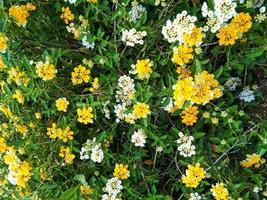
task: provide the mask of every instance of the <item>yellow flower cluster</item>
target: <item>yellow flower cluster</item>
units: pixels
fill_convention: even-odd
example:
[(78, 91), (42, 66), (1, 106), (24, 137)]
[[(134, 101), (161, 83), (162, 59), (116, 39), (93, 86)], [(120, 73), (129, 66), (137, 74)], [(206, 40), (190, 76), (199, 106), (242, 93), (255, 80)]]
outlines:
[(115, 167), (113, 175), (119, 179), (124, 180), (122, 179), (127, 179), (130, 175), (130, 173), (128, 169), (128, 165), (126, 164), (127, 165), (120, 164), (116, 164)]
[(230, 198), (228, 190), (225, 188), (223, 183), (217, 183), (216, 185), (212, 185), (212, 187), (211, 191), (213, 196), (214, 196), (215, 200), (230, 200)]
[(8, 38), (2, 33), (0, 33), (0, 52), (5, 53), (8, 46)]
[(219, 39), (219, 44), (222, 45), (228, 46), (229, 45), (233, 45), (236, 41), (238, 39), (239, 35), (244, 33), (248, 31), (252, 26), (252, 20), (251, 16), (247, 13), (240, 13), (234, 17), (229, 24), (220, 29), (220, 30), (217, 35), (217, 36)]
[(67, 110), (67, 106), (68, 108), (69, 103), (65, 97), (61, 98), (60, 98), (56, 100), (56, 106), (58, 111), (61, 111), (66, 112)]
[(17, 84), (19, 86), (24, 85), (26, 88), (28, 84), (30, 79), (26, 76), (25, 72), (21, 72), (18, 68), (19, 67), (12, 67), (8, 72), (8, 76), (7, 81), (10, 85), (13, 82)]
[(27, 183), (31, 176), (31, 172), (32, 168), (29, 164), (29, 163), (25, 161), (21, 162), (17, 156), (15, 154), (15, 150), (12, 148), (10, 148), (6, 153), (6, 155), (4, 155), (4, 162), (8, 165), (9, 165), (8, 169), (9, 169), (8, 179), (12, 184), (16, 185), (20, 188), (25, 188)]
[(29, 131), (27, 127), (27, 126), (20, 124), (15, 124), (16, 131), (24, 135), (26, 135)]
[(34, 11), (36, 8), (33, 4), (29, 3), (25, 4), (27, 5), (22, 5), (20, 6), (16, 5), (9, 8), (9, 15), (13, 17), (15, 19), (18, 26), (25, 26), (27, 23), (27, 19), (29, 16), (29, 11)]
[(197, 103), (195, 104), (205, 104), (212, 100), (221, 96), (221, 90), (217, 87), (219, 87), (219, 84), (212, 74), (210, 74), (206, 71), (202, 71), (202, 72), (196, 75), (195, 76), (194, 81), (191, 76), (186, 78), (179, 79), (175, 85), (173, 87), (174, 92), (173, 93), (173, 98), (175, 102), (175, 105), (180, 109), (182, 108), (185, 102), (190, 100), (191, 104)]
[(95, 77), (92, 83), (92, 87), (89, 88), (90, 93), (91, 92), (94, 92), (98, 90), (100, 86), (99, 81), (99, 80), (96, 76), (96, 79)]
[(93, 193), (93, 189), (88, 185), (81, 185), (80, 188), (81, 193), (85, 195), (89, 195)]
[(86, 107), (88, 108), (84, 108), (80, 109), (80, 108), (77, 109), (78, 121), (79, 122), (84, 124), (93, 123), (93, 118), (94, 116), (92, 112), (94, 110), (90, 107)]
[(24, 104), (24, 97), (23, 93), (19, 90), (15, 90), (15, 93), (11, 96), (19, 102), (17, 103)]
[(184, 45), (177, 47), (179, 48), (175, 48), (174, 47), (173, 52), (172, 62), (181, 66), (184, 66), (190, 62), (193, 57), (193, 49), (187, 45), (186, 44)]
[(51, 139), (55, 139), (57, 138), (63, 141), (63, 142), (67, 142), (68, 140), (72, 140), (73, 138), (74, 132), (70, 130), (70, 127), (66, 127), (65, 129), (58, 128), (56, 124), (54, 123), (53, 122), (52, 127), (47, 128), (47, 134)]
[(39, 77), (43, 79), (44, 81), (53, 80), (51, 79), (55, 78), (57, 72), (56, 67), (52, 64), (48, 63), (50, 62), (46, 62), (44, 63), (41, 62), (37, 64), (36, 68), (36, 72), (38, 76)]
[(184, 40), (184, 44), (185, 44), (191, 47), (196, 46), (200, 46), (203, 41), (203, 37), (204, 39), (205, 35), (202, 31), (201, 28), (195, 27), (194, 27), (191, 33), (192, 34), (186, 33), (183, 35)]
[(147, 103), (142, 103), (138, 102), (133, 106), (133, 112), (134, 118), (139, 119), (143, 118), (147, 118), (147, 117), (150, 113), (149, 105), (145, 104)]
[(71, 78), (73, 85), (82, 84), (84, 81), (84, 83), (88, 83), (90, 79), (89, 73), (90, 75), (90, 70), (85, 67), (81, 65), (80, 65), (76, 67), (75, 67), (72, 73), (71, 74), (72, 78)]
[(70, 21), (74, 20), (74, 16), (69, 8), (70, 7), (63, 7), (62, 9), (62, 13), (60, 17), (60, 18), (64, 20), (65, 24), (69, 24)]
[(59, 156), (63, 158), (64, 158), (64, 163), (68, 165), (72, 164), (75, 157), (74, 153), (73, 155), (70, 148), (68, 147), (61, 146), (60, 149), (60, 151)]
[(141, 80), (148, 79), (150, 76), (152, 72), (152, 68), (150, 68), (154, 65), (153, 64), (150, 60), (151, 59), (145, 59), (141, 60), (137, 60), (137, 63), (135, 65), (135, 70), (138, 76)]
[(4, 138), (2, 137), (0, 137), (0, 152), (1, 154), (7, 151), (8, 149), (8, 145), (6, 143)]
[(242, 167), (247, 168), (254, 166), (254, 167), (258, 168), (263, 164), (265, 163), (265, 159), (261, 158), (261, 156), (257, 154), (253, 153), (255, 154), (249, 155), (248, 154), (246, 160), (241, 161), (241, 163)]
[(13, 117), (13, 113), (11, 112), (10, 108), (4, 105), (0, 105), (0, 111), (4, 113), (6, 117), (11, 118)]
[(182, 115), (182, 122), (188, 126), (192, 126), (195, 122), (196, 124), (197, 119), (197, 115), (199, 111), (198, 112), (198, 107), (196, 106), (189, 106), (189, 107), (185, 109), (182, 113), (183, 117)]
[(200, 165), (198, 162), (195, 166), (191, 165), (188, 165), (188, 169), (186, 171), (186, 175), (183, 175), (182, 180), (182, 184), (183, 182), (186, 186), (187, 187), (191, 187), (196, 188), (199, 184), (201, 180), (205, 177), (205, 172), (204, 168), (200, 167)]

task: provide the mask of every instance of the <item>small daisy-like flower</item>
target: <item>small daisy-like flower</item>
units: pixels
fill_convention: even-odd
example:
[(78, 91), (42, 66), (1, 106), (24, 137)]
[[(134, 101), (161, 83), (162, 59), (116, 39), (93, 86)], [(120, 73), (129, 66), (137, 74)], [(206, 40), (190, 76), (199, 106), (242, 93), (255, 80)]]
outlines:
[(69, 103), (65, 97), (61, 98), (60, 98), (56, 100), (56, 106), (59, 112), (60, 111), (66, 112), (67, 110), (67, 106), (68, 108)]

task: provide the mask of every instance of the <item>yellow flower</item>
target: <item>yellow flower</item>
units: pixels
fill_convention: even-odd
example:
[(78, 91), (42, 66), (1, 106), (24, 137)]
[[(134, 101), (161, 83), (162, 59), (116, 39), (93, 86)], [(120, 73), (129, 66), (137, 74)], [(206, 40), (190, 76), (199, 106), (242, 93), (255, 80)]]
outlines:
[(63, 7), (62, 9), (62, 13), (60, 17), (60, 18), (64, 20), (65, 24), (69, 24), (70, 21), (74, 20), (74, 16), (69, 8), (70, 7)]
[(25, 135), (27, 134), (29, 130), (28, 129), (25, 125), (17, 124), (15, 125), (16, 131), (17, 131), (22, 134)]
[(185, 68), (181, 67), (177, 67), (176, 73), (177, 72), (179, 74), (179, 78), (181, 79), (185, 78), (189, 78), (191, 73), (191, 71)]
[(78, 108), (77, 110), (78, 118), (78, 122), (85, 124), (92, 123), (93, 123), (93, 118), (94, 116), (92, 112), (94, 110), (90, 107), (86, 108), (81, 108), (83, 109)]
[(126, 164), (127, 165), (120, 164), (116, 164), (115, 167), (113, 175), (119, 179), (124, 180), (122, 179), (127, 179), (130, 175), (130, 173), (128, 169), (128, 165)]
[(211, 122), (214, 124), (218, 124), (219, 120), (218, 118), (214, 117), (212, 119), (211, 117)]
[(182, 113), (183, 117), (182, 115), (182, 122), (188, 126), (192, 126), (195, 122), (196, 124), (197, 119), (197, 115), (199, 111), (198, 112), (198, 107), (196, 106), (189, 106), (189, 107), (185, 109)]
[(181, 66), (183, 66), (189, 63), (190, 61), (193, 57), (193, 49), (190, 47), (186, 45), (182, 45), (184, 46), (179, 46), (178, 48), (174, 48), (173, 53), (173, 55), (172, 62)]
[(36, 69), (36, 71), (37, 75), (45, 81), (52, 80), (54, 78), (55, 78), (57, 72), (56, 68), (53, 64), (49, 64), (48, 62), (44, 63), (41, 63), (37, 64)]
[(26, 88), (30, 79), (25, 75), (25, 72), (21, 72), (18, 68), (19, 67), (12, 67), (8, 72), (8, 77), (7, 81), (8, 83), (12, 83), (13, 82), (17, 84), (18, 86), (23, 85), (24, 85)]
[(257, 154), (253, 153), (255, 154), (249, 155), (248, 154), (246, 160), (241, 161), (241, 163), (242, 167), (247, 168), (251, 167), (253, 166), (257, 168), (261, 166), (264, 162), (265, 164), (265, 159), (261, 158), (261, 156)]
[(34, 11), (36, 8), (33, 4), (29, 3), (28, 4), (19, 6), (16, 5), (9, 8), (9, 15), (13, 17), (15, 19), (18, 26), (25, 26), (27, 23), (27, 19), (29, 16), (29, 11)]
[(217, 183), (216, 185), (212, 185), (212, 189), (211, 190), (212, 194), (216, 200), (230, 200), (229, 193), (227, 189), (225, 188), (223, 183)]
[(89, 195), (93, 193), (93, 190), (90, 186), (86, 185), (81, 185), (80, 188), (81, 193), (87, 195)]
[(0, 52), (5, 53), (8, 46), (8, 38), (2, 33), (0, 33)]
[(84, 81), (84, 83), (88, 83), (90, 79), (89, 73), (90, 75), (90, 70), (86, 69), (87, 68), (81, 65), (80, 65), (76, 67), (75, 67), (72, 73), (71, 72), (72, 79), (71, 77), (73, 85), (82, 84)]
[(60, 98), (56, 100), (56, 106), (59, 112), (60, 111), (66, 112), (67, 110), (67, 106), (68, 108), (69, 103), (66, 99), (65, 97), (61, 98)]
[(0, 105), (0, 111), (4, 113), (6, 117), (11, 118), (13, 117), (13, 113), (11, 112), (10, 108), (4, 105)]
[(235, 26), (234, 26), (230, 24), (227, 25), (220, 29), (217, 35), (217, 36), (219, 39), (219, 45), (223, 45), (227, 46), (232, 45), (235, 43), (238, 38), (238, 31)]
[(61, 145), (60, 150), (59, 156), (63, 158), (64, 158), (64, 160), (65, 164), (69, 165), (72, 164), (75, 157), (74, 153), (73, 155), (69, 147), (66, 147), (66, 148), (62, 146)]
[(67, 142), (69, 140), (73, 140), (73, 138), (74, 132), (70, 130), (70, 127), (66, 127), (65, 129), (58, 128), (56, 124), (54, 123), (53, 122), (52, 127), (47, 128), (47, 134), (51, 139), (55, 139), (57, 138), (63, 141), (63, 142)]
[(42, 117), (41, 113), (40, 112), (36, 112), (35, 115), (35, 116), (37, 119), (41, 119)]
[(140, 102), (136, 103), (133, 107), (133, 112), (134, 116), (138, 119), (143, 118), (147, 118), (147, 117), (150, 113), (149, 105), (145, 104), (147, 103), (141, 103)]
[(182, 184), (183, 182), (186, 186), (187, 187), (191, 187), (196, 188), (199, 184), (201, 180), (205, 177), (205, 172), (204, 168), (200, 167), (200, 165), (198, 162), (195, 166), (191, 165), (188, 165), (188, 169), (186, 171), (186, 175), (183, 175), (182, 178)]
[(97, 78), (94, 78), (92, 85), (93, 86), (89, 88), (90, 93), (91, 92), (94, 92), (98, 90), (100, 86), (99, 81), (100, 80), (96, 77)]
[(24, 104), (24, 97), (23, 93), (19, 90), (15, 90), (15, 93), (11, 96), (15, 99), (17, 99), (17, 100), (20, 104)]
[(8, 147), (6, 143), (5, 144), (5, 139), (2, 137), (0, 137), (0, 153), (3, 153), (8, 150)]
[(244, 33), (248, 31), (252, 26), (252, 20), (251, 16), (247, 13), (245, 13), (241, 12), (232, 19), (231, 24), (232, 25), (237, 29), (239, 33)]
[(189, 78), (180, 79), (173, 87), (174, 92), (173, 93), (173, 97), (175, 105), (180, 109), (183, 107), (184, 103), (186, 100), (190, 100), (192, 96), (194, 93), (194, 83), (192, 77), (187, 77)]
[(146, 79), (148, 79), (150, 76), (152, 72), (152, 71), (151, 67), (153, 66), (152, 62), (148, 59), (144, 59), (142, 60), (137, 60), (137, 63), (134, 65), (135, 69), (136, 72), (138, 76), (141, 80)]
[(192, 34), (186, 33), (183, 35), (184, 41), (185, 44), (191, 47), (196, 46), (200, 46), (202, 42), (204, 37), (205, 37), (205, 35), (200, 28), (196, 27), (194, 27), (191, 33)]
[(31, 172), (32, 168), (29, 164), (28, 162), (24, 161), (20, 164), (19, 163), (16, 170), (15, 170), (17, 174), (17, 183), (18, 187), (24, 188), (26, 187), (26, 183), (27, 183), (31, 176)]

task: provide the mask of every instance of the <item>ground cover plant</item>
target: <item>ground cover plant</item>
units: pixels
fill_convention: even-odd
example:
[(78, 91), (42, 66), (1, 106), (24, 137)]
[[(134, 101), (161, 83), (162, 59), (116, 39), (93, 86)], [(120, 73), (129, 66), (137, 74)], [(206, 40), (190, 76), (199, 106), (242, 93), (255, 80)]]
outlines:
[(267, 147), (267, 99), (267, 67), (266, 2), (262, 0), (190, 0), (27, 0), (0, 0), (0, 199), (7, 200), (19, 199), (30, 200), (74, 200), (91, 199), (114, 200), (118, 199), (177, 200), (183, 199), (196, 200), (204, 199), (227, 200), (260, 200), (267, 199), (267, 168), (265, 163)]

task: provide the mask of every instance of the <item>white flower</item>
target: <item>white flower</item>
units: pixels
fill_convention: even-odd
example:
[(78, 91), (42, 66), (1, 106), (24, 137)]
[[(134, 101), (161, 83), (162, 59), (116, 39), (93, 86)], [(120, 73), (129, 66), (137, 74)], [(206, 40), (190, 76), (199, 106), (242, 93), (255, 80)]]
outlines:
[(229, 91), (235, 91), (237, 86), (241, 85), (241, 79), (237, 77), (232, 77), (230, 78), (225, 82), (224, 86), (225, 86), (231, 90)]
[(191, 143), (194, 141), (194, 137), (193, 136), (189, 136), (185, 135), (181, 132), (179, 132), (179, 139), (176, 141), (179, 145), (177, 149), (178, 150), (180, 155), (184, 157), (191, 157), (191, 156), (196, 154), (195, 147), (196, 146)]
[(104, 157), (104, 154), (102, 150), (97, 144), (95, 147), (93, 147), (91, 151), (92, 151), (91, 154), (91, 160), (94, 162), (101, 163)]
[(197, 193), (190, 193), (190, 196), (189, 200), (201, 200), (201, 196), (196, 192)]
[(67, 1), (71, 4), (75, 4), (76, 2), (76, 0), (64, 0), (66, 3)]
[(266, 18), (266, 14), (262, 13), (259, 14), (257, 14), (254, 18), (256, 19), (254, 20), (260, 23), (264, 21), (265, 19), (266, 21), (267, 16)]
[(263, 6), (259, 9), (260, 13), (265, 13), (266, 9), (266, 8), (267, 7)]
[(106, 185), (103, 189), (103, 191), (107, 192), (109, 194), (106, 194), (102, 195), (102, 200), (107, 200), (105, 199), (112, 200), (110, 199), (114, 200), (117, 199), (117, 195), (120, 193), (123, 188), (122, 183), (123, 182), (116, 177), (109, 179), (106, 184)]
[(90, 43), (87, 41), (87, 36), (84, 36), (82, 39), (82, 45), (89, 49), (89, 48), (93, 49), (95, 47), (95, 43), (94, 42)]
[(143, 38), (144, 37), (147, 35), (146, 31), (137, 31), (134, 27), (133, 29), (127, 30), (123, 30), (122, 33), (122, 41), (126, 43), (126, 46), (130, 46), (132, 47), (136, 45), (134, 44), (140, 44), (142, 45), (144, 43)]
[(255, 100), (254, 92), (248, 88), (245, 88), (239, 95), (240, 100), (242, 100), (246, 102), (250, 102)]
[(81, 149), (80, 154), (80, 159), (83, 160), (87, 160), (91, 158), (92, 161), (94, 162), (101, 163), (104, 157), (104, 154), (101, 148), (101, 143), (97, 143), (96, 140), (96, 138), (93, 138), (93, 140), (89, 140), (89, 138)]
[(170, 43), (172, 43), (178, 41), (180, 45), (183, 44), (184, 41), (183, 36), (185, 33), (189, 33), (190, 34), (195, 26), (195, 21), (196, 23), (197, 19), (195, 16), (188, 15), (186, 10), (185, 12), (185, 10), (181, 12), (183, 13), (178, 13), (176, 17), (173, 21), (167, 20), (165, 25), (162, 28), (162, 33), (165, 39)]
[(131, 137), (131, 142), (135, 144), (135, 146), (139, 147), (143, 147), (145, 146), (147, 135), (146, 137), (145, 133), (143, 129), (138, 129), (138, 130), (134, 132), (134, 133)]
[(256, 193), (257, 193), (263, 189), (261, 188), (260, 188), (256, 186), (253, 188), (253, 192)]
[(133, 1), (132, 3), (132, 7), (130, 11), (129, 12), (130, 17), (130, 21), (135, 23), (135, 21), (136, 23), (138, 19), (140, 19), (143, 14), (146, 10), (146, 8), (141, 5), (139, 5), (137, 1)]

